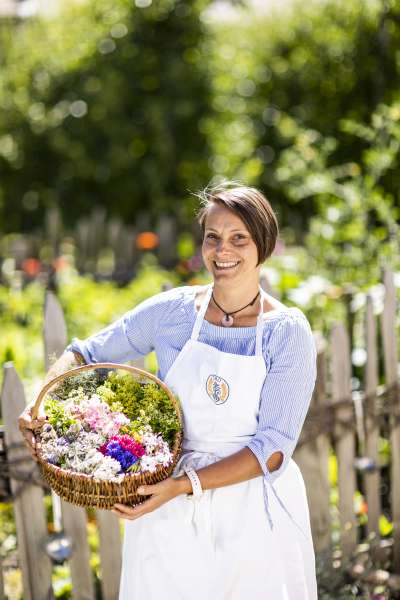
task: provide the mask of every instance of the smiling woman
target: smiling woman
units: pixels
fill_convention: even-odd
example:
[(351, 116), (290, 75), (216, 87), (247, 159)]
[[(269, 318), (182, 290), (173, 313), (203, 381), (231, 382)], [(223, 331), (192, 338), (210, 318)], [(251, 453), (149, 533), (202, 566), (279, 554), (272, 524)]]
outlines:
[[(74, 339), (66, 351), (79, 353), (86, 362), (126, 362), (155, 350), (159, 367), (158, 375), (180, 399), (184, 422), (183, 453), (172, 476), (158, 484), (143, 486), (141, 493), (150, 497), (138, 507), (115, 504), (113, 513), (126, 520), (120, 600), (191, 599), (241, 600), (248, 597), (254, 600), (317, 600), (314, 555), (305, 488), (302, 476), (292, 457), (308, 409), (316, 378), (316, 351), (309, 322), (299, 308), (288, 308), (263, 291), (259, 285), (260, 266), (273, 252), (278, 232), (278, 223), (270, 205), (258, 189), (224, 184), (203, 193), (199, 219), (203, 234), (202, 252), (204, 263), (212, 278), (211, 285), (179, 287), (156, 295), (143, 302), (104, 329), (85, 340)], [(27, 411), (21, 421), (25, 429), (30, 426)]]

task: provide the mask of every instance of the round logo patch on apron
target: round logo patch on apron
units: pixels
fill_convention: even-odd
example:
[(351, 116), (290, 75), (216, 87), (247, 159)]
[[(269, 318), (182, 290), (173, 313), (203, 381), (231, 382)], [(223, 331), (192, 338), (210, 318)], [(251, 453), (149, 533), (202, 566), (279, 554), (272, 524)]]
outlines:
[(206, 388), (208, 396), (213, 400), (215, 404), (222, 404), (226, 402), (229, 396), (229, 386), (225, 379), (216, 375), (212, 374), (208, 376), (206, 384)]

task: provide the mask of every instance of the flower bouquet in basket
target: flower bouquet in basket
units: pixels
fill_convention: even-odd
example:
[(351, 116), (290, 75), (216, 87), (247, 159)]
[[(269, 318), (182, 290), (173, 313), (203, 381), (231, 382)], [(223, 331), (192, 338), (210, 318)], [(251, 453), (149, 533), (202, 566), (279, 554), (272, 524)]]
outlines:
[(140, 484), (153, 484), (171, 475), (180, 455), (182, 436), (182, 419), (179, 403), (167, 386), (156, 377), (142, 370), (126, 365), (106, 363), (96, 363), (72, 369), (50, 381), (40, 392), (32, 412), (35, 419), (42, 401), (47, 420), (37, 434), (38, 438), (38, 459), (44, 477), (54, 491), (64, 499), (79, 506), (91, 506), (110, 510), (116, 502), (133, 505), (143, 502), (146, 498), (135, 493)]

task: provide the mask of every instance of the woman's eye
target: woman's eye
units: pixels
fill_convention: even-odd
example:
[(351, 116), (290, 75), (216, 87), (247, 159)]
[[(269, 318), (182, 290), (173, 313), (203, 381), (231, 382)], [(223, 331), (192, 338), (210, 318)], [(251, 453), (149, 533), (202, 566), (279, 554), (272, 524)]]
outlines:
[[(232, 238), (234, 242), (240, 241), (238, 242), (244, 241), (246, 240), (246, 236), (242, 234), (237, 234)], [(218, 238), (218, 236), (216, 234), (210, 233), (206, 235), (206, 239), (215, 240), (219, 239)]]

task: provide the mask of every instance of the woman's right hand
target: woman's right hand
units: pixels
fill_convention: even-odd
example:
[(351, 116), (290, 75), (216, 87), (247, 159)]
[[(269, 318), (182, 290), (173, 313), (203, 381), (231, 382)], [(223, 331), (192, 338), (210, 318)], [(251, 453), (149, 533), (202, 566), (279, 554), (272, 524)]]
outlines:
[(26, 445), (34, 460), (37, 461), (37, 443), (35, 435), (35, 430), (41, 427), (46, 421), (46, 416), (39, 414), (35, 420), (32, 419), (32, 408), (33, 407), (29, 406), (22, 412), (18, 419), (18, 424)]

